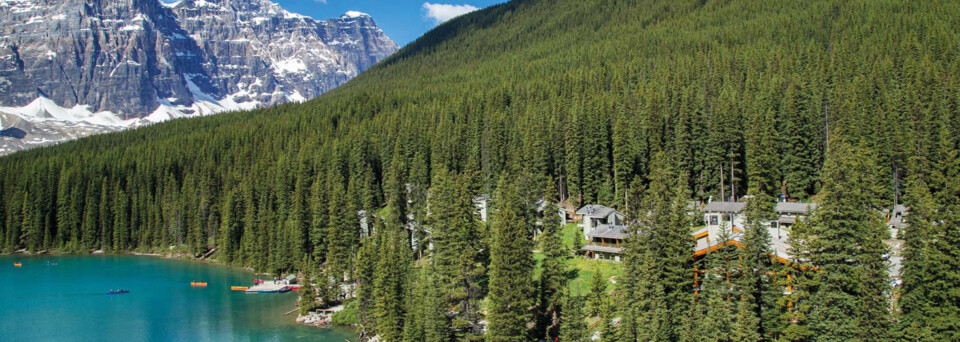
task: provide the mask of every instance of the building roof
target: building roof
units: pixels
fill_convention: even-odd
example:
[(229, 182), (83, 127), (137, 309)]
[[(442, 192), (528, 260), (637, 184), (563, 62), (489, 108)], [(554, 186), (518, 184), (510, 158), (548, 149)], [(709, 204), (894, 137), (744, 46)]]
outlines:
[(599, 252), (619, 254), (622, 252), (623, 248), (617, 247), (612, 247), (593, 245), (583, 245), (582, 250), (595, 252)]
[[(537, 208), (537, 212), (541, 212), (545, 209), (546, 203), (547, 202), (543, 199), (539, 199), (535, 204)], [(557, 203), (554, 204), (558, 211), (563, 210), (564, 208), (561, 204)]]
[(577, 211), (576, 214), (594, 218), (604, 218), (608, 216), (616, 210), (602, 205), (596, 205), (592, 204), (590, 205), (586, 205)]
[(745, 208), (746, 202), (709, 202), (703, 209), (704, 212), (716, 212), (737, 213), (741, 212)]
[(810, 213), (817, 207), (817, 203), (806, 203), (784, 202), (777, 203), (776, 211), (781, 214), (796, 214), (805, 215)]
[(909, 208), (902, 205), (895, 205), (894, 209), (890, 216), (888, 224), (894, 229), (899, 229), (905, 226), (904, 217), (909, 213)]
[(626, 226), (618, 225), (602, 225), (586, 234), (592, 238), (617, 239), (622, 240), (626, 238)]

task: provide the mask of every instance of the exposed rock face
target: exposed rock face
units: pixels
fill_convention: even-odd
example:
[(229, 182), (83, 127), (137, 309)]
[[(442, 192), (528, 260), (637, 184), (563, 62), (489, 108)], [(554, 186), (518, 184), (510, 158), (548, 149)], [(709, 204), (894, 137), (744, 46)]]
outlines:
[[(185, 0), (175, 4), (164, 4), (156, 0), (0, 0), (0, 112), (16, 116), (41, 126), (77, 125), (95, 127), (94, 132), (123, 128), (185, 116), (205, 115), (223, 111), (247, 109), (312, 98), (343, 83), (397, 50), (397, 46), (376, 25), (371, 17), (363, 13), (349, 12), (339, 18), (320, 21), (285, 11), (278, 5), (266, 0)], [(20, 133), (0, 136), (0, 155), (17, 149), (9, 140)], [(0, 121), (0, 130), (10, 128)]]

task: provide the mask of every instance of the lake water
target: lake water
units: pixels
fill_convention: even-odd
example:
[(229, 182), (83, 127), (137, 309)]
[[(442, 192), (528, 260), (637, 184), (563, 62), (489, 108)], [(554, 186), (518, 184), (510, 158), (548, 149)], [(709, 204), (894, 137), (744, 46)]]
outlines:
[[(136, 256), (72, 256), (42, 257), (0, 256), (0, 341), (319, 341), (356, 341), (352, 328), (317, 328), (295, 324), (295, 313), (285, 316), (285, 312), (292, 310), (297, 299), (295, 292), (283, 294), (248, 294), (230, 291), (230, 285), (251, 285), (254, 274), (231, 268), (195, 262)], [(104, 295), (110, 290), (120, 288), (131, 290), (127, 295)], [(189, 283), (194, 280), (209, 282), (207, 288), (192, 288)], [(18, 268), (13, 265), (17, 260), (24, 265)], [(57, 262), (56, 266), (46, 265), (53, 260)]]

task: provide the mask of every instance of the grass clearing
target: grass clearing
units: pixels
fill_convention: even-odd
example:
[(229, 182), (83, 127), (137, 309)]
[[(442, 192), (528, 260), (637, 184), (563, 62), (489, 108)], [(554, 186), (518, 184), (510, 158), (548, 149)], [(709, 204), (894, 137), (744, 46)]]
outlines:
[[(590, 282), (597, 269), (601, 271), (604, 277), (608, 279), (612, 277), (617, 280), (622, 274), (622, 268), (620, 263), (607, 261), (587, 260), (582, 256), (572, 256), (566, 261), (570, 272), (568, 276), (571, 293), (583, 295), (589, 291)], [(578, 249), (587, 242), (582, 238), (582, 229), (575, 223), (568, 223), (563, 226), (563, 233), (562, 238), (565, 245), (573, 251)], [(539, 279), (541, 271), (541, 265), (544, 255), (542, 251), (534, 253), (536, 264), (534, 278)], [(611, 285), (608, 289), (613, 289)]]

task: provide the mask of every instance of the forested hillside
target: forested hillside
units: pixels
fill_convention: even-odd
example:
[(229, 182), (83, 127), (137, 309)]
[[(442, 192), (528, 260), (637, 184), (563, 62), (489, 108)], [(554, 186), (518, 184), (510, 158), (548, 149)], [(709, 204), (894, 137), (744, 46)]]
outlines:
[[(585, 340), (588, 321), (606, 340), (881, 340), (899, 338), (939, 340), (958, 339), (960, 300), (956, 294), (960, 252), (960, 30), (960, 1), (584, 0), (570, 1), (518, 0), (460, 17), (440, 26), (342, 87), (305, 104), (173, 122), (0, 157), (0, 225), (4, 250), (123, 251), (183, 248), (199, 254), (215, 247), (218, 261), (270, 271), (311, 270), (319, 279), (359, 281), (358, 299), (366, 328), (390, 341), (428, 341), (478, 337), (480, 321), (488, 321), (486, 338), (497, 342), (561, 336), (561, 340)], [(626, 245), (625, 277), (616, 286), (617, 300), (591, 304), (598, 312), (580, 312), (579, 298), (564, 290), (563, 277), (533, 276), (532, 239), (533, 201), (541, 199), (604, 204), (623, 210), (639, 232)], [(686, 201), (751, 196), (747, 210), (751, 228), (767, 216), (781, 191), (794, 200), (818, 199), (821, 206), (807, 225), (797, 225), (792, 248), (799, 257), (792, 266), (769, 261), (763, 229), (747, 229), (744, 248), (722, 249), (694, 265)], [(882, 210), (897, 203), (911, 206), (911, 228), (905, 232), (904, 284), (893, 292), (886, 277)], [(473, 213), (471, 196), (492, 194), (491, 224), (483, 225)], [(372, 238), (360, 233), (359, 210), (376, 214)], [(433, 249), (406, 249), (412, 236), (433, 242)], [(694, 267), (726, 272), (702, 275), (695, 294)], [(550, 241), (553, 223), (545, 221), (542, 242)]]

